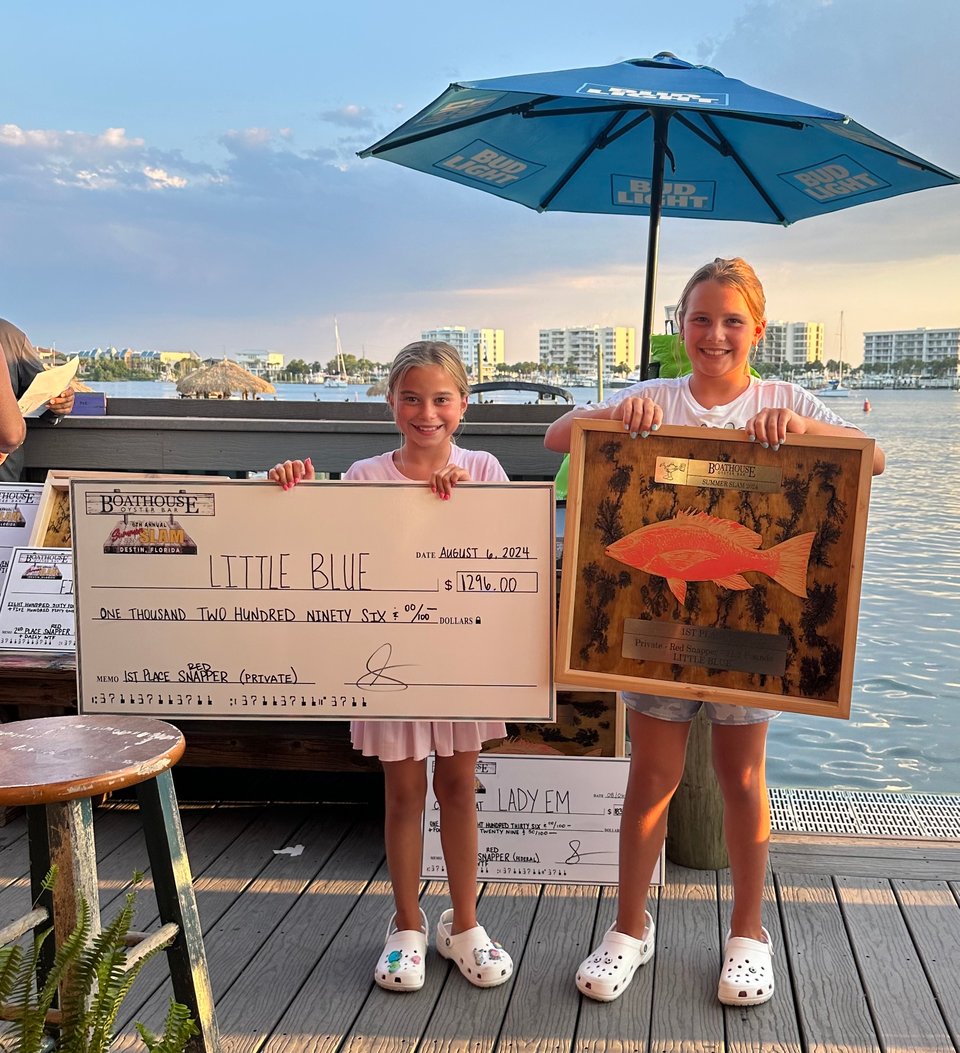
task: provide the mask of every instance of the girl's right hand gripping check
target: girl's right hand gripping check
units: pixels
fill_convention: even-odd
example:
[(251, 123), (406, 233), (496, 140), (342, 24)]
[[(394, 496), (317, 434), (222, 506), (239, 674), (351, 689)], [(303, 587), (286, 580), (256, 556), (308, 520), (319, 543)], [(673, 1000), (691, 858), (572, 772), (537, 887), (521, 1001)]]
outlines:
[(622, 420), (625, 430), (630, 432), (631, 438), (636, 438), (638, 434), (645, 439), (651, 432), (658, 430), (663, 418), (663, 412), (661, 407), (651, 399), (639, 396), (632, 396), (624, 399), (612, 409), (610, 420)]
[(286, 491), (302, 481), (314, 481), (316, 476), (310, 457), (304, 461), (298, 460), (289, 460), (276, 464), (268, 473), (268, 479), (275, 482)]

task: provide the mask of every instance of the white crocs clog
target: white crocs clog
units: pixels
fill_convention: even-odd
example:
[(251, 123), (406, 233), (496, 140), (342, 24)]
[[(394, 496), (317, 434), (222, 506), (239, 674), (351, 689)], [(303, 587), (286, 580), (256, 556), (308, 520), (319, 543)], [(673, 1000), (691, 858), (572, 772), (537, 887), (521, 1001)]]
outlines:
[(466, 979), (472, 984), (479, 987), (492, 987), (506, 982), (513, 973), (513, 961), (502, 945), (490, 939), (483, 926), (476, 926), (461, 933), (451, 934), (454, 910), (448, 909), (442, 914), (437, 926), (436, 945), (438, 953), (445, 958), (452, 959)]
[(649, 912), (645, 912), (645, 926), (643, 938), (639, 939), (616, 930), (613, 925), (607, 930), (599, 947), (581, 963), (576, 976), (576, 986), (581, 993), (597, 1001), (608, 1002), (617, 999), (630, 983), (637, 968), (648, 962), (654, 953), (655, 941), (655, 924)]
[(428, 933), (428, 925), (425, 913), (420, 910), (422, 928), (417, 930), (396, 930), (395, 925), (396, 914), (392, 916), (389, 923), (383, 951), (375, 969), (374, 978), (378, 986), (390, 991), (414, 991), (422, 988), (425, 978), (425, 961)]
[(744, 937), (731, 937), (728, 930), (718, 989), (718, 1000), (725, 1005), (755, 1006), (766, 1002), (774, 995), (774, 977), (772, 963), (772, 944), (769, 933), (763, 928), (763, 940), (755, 940)]

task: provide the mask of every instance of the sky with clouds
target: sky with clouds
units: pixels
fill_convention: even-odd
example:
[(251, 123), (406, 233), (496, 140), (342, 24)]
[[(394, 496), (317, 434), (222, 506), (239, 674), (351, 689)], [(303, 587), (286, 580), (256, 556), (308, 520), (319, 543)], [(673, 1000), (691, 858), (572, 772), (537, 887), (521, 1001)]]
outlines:
[[(4, 6), (5, 51), (0, 78), (0, 313), (25, 329), (35, 343), (70, 351), (101, 345), (193, 349), (207, 356), (260, 347), (323, 362), (334, 353), (333, 318), (337, 316), (345, 350), (383, 361), (423, 329), (448, 324), (504, 328), (508, 361), (536, 358), (539, 327), (598, 323), (640, 326), (647, 219), (541, 213), (355, 153), (413, 115), (453, 81), (603, 64), (666, 50), (768, 90), (844, 112), (872, 130), (950, 171), (960, 172), (960, 115), (951, 45), (960, 40), (960, 5), (954, 0), (741, 0), (601, 6), (558, 0), (547, 7), (494, 0), (468, 7), (422, 2), (279, 0), (270, 3), (168, 0), (161, 5), (8, 1)], [(952, 186), (875, 203), (783, 228), (757, 224), (663, 221), (656, 318), (695, 268), (712, 256), (742, 255), (754, 263), (766, 287), (770, 318), (824, 321), (829, 358), (836, 350), (842, 310), (849, 358), (860, 360), (863, 330), (960, 324), (960, 187)]]

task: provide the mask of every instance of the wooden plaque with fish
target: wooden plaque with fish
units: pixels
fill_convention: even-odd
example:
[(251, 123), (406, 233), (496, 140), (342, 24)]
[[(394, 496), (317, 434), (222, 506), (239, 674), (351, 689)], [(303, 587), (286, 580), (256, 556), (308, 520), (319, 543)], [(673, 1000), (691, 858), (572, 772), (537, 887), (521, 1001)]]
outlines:
[(570, 684), (848, 718), (849, 714), (874, 441), (854, 429), (841, 438), (791, 434), (779, 450), (761, 448), (739, 430), (665, 426), (647, 438), (630, 439), (617, 421), (576, 420), (573, 433), (560, 602), (556, 677)]

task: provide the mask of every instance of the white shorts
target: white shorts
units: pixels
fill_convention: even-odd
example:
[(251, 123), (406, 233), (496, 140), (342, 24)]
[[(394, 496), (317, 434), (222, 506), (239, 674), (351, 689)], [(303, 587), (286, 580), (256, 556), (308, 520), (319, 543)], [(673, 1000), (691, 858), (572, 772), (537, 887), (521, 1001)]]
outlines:
[(621, 692), (621, 697), (627, 708), (654, 718), (674, 722), (690, 722), (704, 705), (707, 718), (712, 724), (745, 725), (766, 722), (778, 715), (778, 711), (732, 704), (703, 702), (701, 701), (627, 692)]

